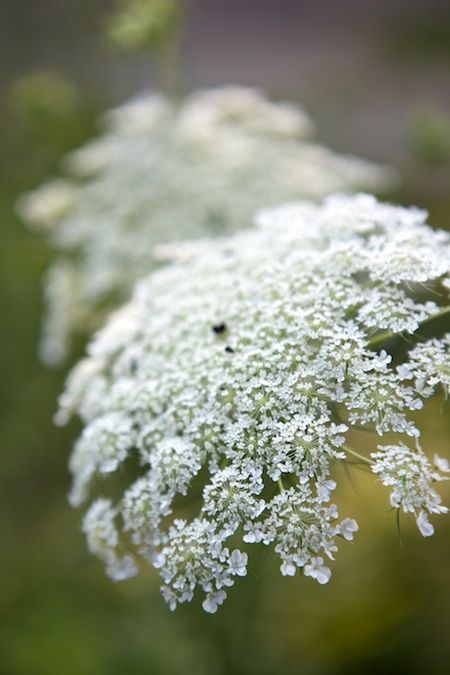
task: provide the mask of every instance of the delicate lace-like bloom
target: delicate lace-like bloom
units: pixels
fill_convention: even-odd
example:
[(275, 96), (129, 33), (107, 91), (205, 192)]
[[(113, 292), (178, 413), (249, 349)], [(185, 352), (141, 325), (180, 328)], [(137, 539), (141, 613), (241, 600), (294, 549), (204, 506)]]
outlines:
[(89, 548), (91, 552), (99, 557), (105, 563), (107, 572), (110, 577), (117, 581), (124, 580), (136, 574), (137, 570), (133, 557), (125, 553), (120, 553), (119, 535), (114, 522), (117, 512), (112, 506), (110, 500), (106, 499), (99, 499), (92, 504), (85, 517), (83, 523), (83, 530), (86, 535)]
[(398, 445), (378, 446), (378, 451), (371, 454), (373, 460), (372, 471), (379, 475), (384, 485), (392, 487), (390, 498), (391, 505), (395, 508), (401, 508), (406, 512), (412, 512), (417, 514), (417, 524), (423, 536), (430, 536), (434, 533), (434, 529), (427, 519), (427, 513), (447, 513), (448, 509), (442, 505), (440, 496), (432, 486), (433, 482), (445, 480), (445, 476), (432, 469), (430, 463), (420, 447), (413, 450), (401, 443)]
[(45, 280), (47, 306), (40, 352), (44, 361), (57, 363), (65, 357), (72, 332), (91, 330), (110, 309), (126, 298), (135, 281), (161, 263), (151, 254), (154, 245), (192, 237), (213, 236), (248, 226), (256, 209), (294, 198), (320, 198), (335, 191), (382, 190), (391, 182), (391, 172), (361, 160), (337, 155), (309, 141), (312, 125), (302, 110), (290, 104), (272, 103), (257, 91), (236, 86), (192, 94), (178, 106), (157, 95), (144, 96), (106, 114), (104, 135), (66, 157), (64, 166), (72, 178), (56, 180), (21, 198), (18, 204), (19, 213), (33, 228), (42, 227), (58, 254)]
[(401, 371), (406, 378), (414, 378), (416, 385), (421, 391), (423, 395), (432, 395), (439, 386), (443, 388), (447, 398), (450, 387), (450, 332), (441, 339), (433, 339), (418, 345), (410, 352), (410, 361), (407, 365), (407, 369), (405, 372), (405, 366)]
[[(298, 569), (322, 584), (329, 580), (338, 542), (351, 540), (359, 527), (353, 518), (340, 519), (333, 497), (336, 463), (347, 461), (365, 463), (391, 491), (391, 506), (415, 514), (420, 531), (427, 537), (434, 530), (427, 517), (445, 511), (433, 486), (449, 468), (446, 460), (436, 456), (433, 469), (420, 446), (416, 414), (430, 395), (447, 389), (449, 360), (448, 337), (426, 341), (414, 333), (419, 315), (426, 322), (448, 311), (448, 283), (450, 267), (450, 236), (427, 226), (425, 212), (378, 203), (371, 195), (329, 197), (321, 206), (301, 202), (260, 213), (258, 227), (219, 241), (202, 241), (172, 248), (177, 261), (140, 282), (130, 303), (114, 315), (88, 347), (88, 357), (72, 371), (57, 419), (62, 424), (76, 411), (86, 425), (70, 461), (74, 479), (71, 502), (80, 505), (95, 488), (104, 496), (92, 506), (85, 524), (91, 549), (104, 559), (110, 574), (123, 569), (122, 547), (158, 568), (164, 581), (163, 595), (171, 608), (192, 598), (197, 587), (206, 594), (203, 609), (213, 613), (225, 598), (227, 588), (251, 566), (251, 545), (272, 546), (280, 560), (281, 573), (291, 577)], [(373, 453), (364, 457), (352, 445), (351, 427), (373, 432)], [(413, 346), (401, 365), (392, 349), (400, 326)], [(363, 309), (394, 291), (396, 302), (384, 307), (377, 325), (375, 312), (367, 321)], [(417, 264), (417, 242), (422, 242), (420, 271)], [(389, 432), (389, 444), (375, 446)], [(120, 491), (113, 477), (120, 473)]]

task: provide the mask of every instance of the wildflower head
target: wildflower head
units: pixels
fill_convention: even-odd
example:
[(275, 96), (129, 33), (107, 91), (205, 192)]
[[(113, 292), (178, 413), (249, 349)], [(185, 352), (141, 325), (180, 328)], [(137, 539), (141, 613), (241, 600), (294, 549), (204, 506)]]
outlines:
[[(88, 356), (73, 371), (60, 401), (59, 423), (76, 411), (85, 425), (70, 462), (74, 480), (70, 500), (76, 506), (94, 498), (84, 521), (90, 547), (105, 562), (108, 573), (116, 579), (135, 572), (139, 563), (152, 563), (161, 573), (163, 596), (171, 608), (191, 600), (197, 588), (203, 592), (203, 608), (213, 613), (225, 599), (228, 588), (251, 567), (253, 546), (271, 546), (279, 558), (281, 573), (290, 577), (299, 571), (323, 584), (329, 580), (338, 542), (351, 540), (359, 528), (354, 517), (341, 517), (332, 497), (337, 482), (336, 464), (357, 458), (389, 488), (391, 506), (413, 514), (423, 535), (433, 533), (428, 516), (445, 512), (433, 484), (449, 469), (445, 459), (437, 458), (433, 469), (421, 447), (415, 412), (448, 386), (450, 336), (425, 340), (416, 333), (420, 325), (449, 311), (450, 235), (429, 228), (424, 211), (381, 204), (368, 195), (331, 197), (319, 206), (309, 203), (292, 204), (259, 214), (258, 227), (219, 241), (203, 241), (173, 248), (172, 254), (180, 259), (140, 282), (130, 303), (113, 317), (88, 346)], [(114, 495), (114, 476), (135, 458), (140, 468), (122, 492)], [(373, 435), (373, 453), (365, 454), (353, 446), (352, 429), (362, 427)], [(400, 365), (392, 348), (392, 335), (407, 334), (413, 346)]]

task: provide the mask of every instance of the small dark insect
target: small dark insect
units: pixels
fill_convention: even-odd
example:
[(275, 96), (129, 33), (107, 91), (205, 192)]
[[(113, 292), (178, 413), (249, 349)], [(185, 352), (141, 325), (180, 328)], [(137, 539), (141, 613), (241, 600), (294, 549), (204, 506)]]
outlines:
[(138, 363), (137, 359), (133, 358), (130, 359), (129, 367), (131, 374), (135, 374), (137, 372), (138, 368)]
[(212, 329), (216, 334), (220, 334), (224, 333), (227, 329), (226, 323), (222, 322), (221, 323), (213, 325), (212, 328)]
[(234, 349), (232, 347), (228, 346), (225, 347), (225, 352), (230, 353), (234, 353)]

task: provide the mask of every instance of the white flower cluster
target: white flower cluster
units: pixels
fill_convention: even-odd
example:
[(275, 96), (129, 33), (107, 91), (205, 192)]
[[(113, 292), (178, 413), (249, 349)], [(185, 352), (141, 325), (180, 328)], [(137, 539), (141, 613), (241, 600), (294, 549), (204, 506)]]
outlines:
[(111, 112), (105, 118), (106, 131), (101, 137), (69, 155), (63, 164), (71, 177), (53, 181), (22, 197), (18, 204), (19, 214), (34, 228), (41, 227), (58, 254), (45, 279), (47, 308), (40, 351), (44, 362), (57, 363), (64, 359), (68, 351), (71, 333), (90, 330), (108, 310), (126, 298), (135, 281), (159, 264), (151, 254), (155, 244), (193, 237), (212, 236), (248, 226), (255, 209), (295, 198), (321, 198), (335, 191), (351, 192), (360, 189), (377, 192), (387, 187), (393, 178), (391, 172), (362, 160), (337, 155), (308, 140), (313, 126), (302, 110), (289, 104), (273, 104), (253, 89), (226, 87), (191, 95), (178, 106), (157, 95), (142, 97)]
[[(427, 513), (443, 514), (449, 510), (441, 504), (441, 499), (437, 492), (431, 487), (434, 482), (445, 480), (444, 476), (438, 471), (431, 469), (430, 463), (419, 447), (413, 450), (401, 443), (397, 445), (378, 446), (378, 451), (370, 454), (374, 461), (372, 468), (375, 474), (379, 474), (384, 485), (392, 487), (390, 498), (391, 504), (394, 508), (401, 508), (406, 512), (418, 513), (417, 518), (417, 526), (424, 537), (434, 535), (434, 528), (428, 520)], [(445, 472), (450, 471), (447, 460), (436, 456), (435, 461), (436, 467)]]
[(431, 395), (435, 392), (436, 387), (443, 386), (447, 398), (450, 388), (450, 364), (449, 360), (450, 344), (450, 334), (446, 334), (442, 339), (432, 339), (427, 342), (419, 344), (410, 352), (409, 364), (402, 364), (398, 369), (403, 379), (414, 379), (416, 387), (422, 391), (422, 395)]
[[(213, 613), (226, 597), (226, 588), (247, 571), (247, 554), (242, 549), (253, 544), (271, 545), (280, 557), (281, 573), (290, 576), (298, 570), (322, 583), (328, 582), (337, 539), (351, 540), (359, 525), (351, 518), (340, 519), (330, 496), (336, 486), (333, 471), (337, 461), (365, 462), (391, 490), (391, 505), (415, 513), (420, 531), (427, 536), (433, 531), (426, 515), (445, 512), (432, 485), (449, 468), (445, 460), (437, 457), (434, 471), (420, 448), (416, 412), (434, 392), (448, 387), (450, 337), (425, 341), (414, 334), (408, 337), (415, 346), (400, 365), (389, 350), (393, 333), (412, 333), (424, 322), (447, 313), (450, 264), (450, 235), (427, 226), (425, 212), (382, 204), (369, 195), (329, 197), (323, 204), (297, 203), (260, 213), (257, 227), (224, 239), (177, 245), (172, 252), (181, 259), (153, 273), (138, 284), (131, 302), (113, 316), (88, 347), (88, 356), (71, 373), (57, 418), (60, 424), (77, 412), (86, 426), (70, 460), (74, 479), (70, 502), (80, 506), (97, 486), (101, 495), (90, 507), (84, 526), (91, 549), (103, 559), (112, 578), (134, 573), (139, 558), (159, 568), (164, 582), (162, 593), (171, 608), (192, 598), (197, 586), (206, 594), (203, 609)], [(352, 448), (352, 426), (390, 439), (367, 457)]]

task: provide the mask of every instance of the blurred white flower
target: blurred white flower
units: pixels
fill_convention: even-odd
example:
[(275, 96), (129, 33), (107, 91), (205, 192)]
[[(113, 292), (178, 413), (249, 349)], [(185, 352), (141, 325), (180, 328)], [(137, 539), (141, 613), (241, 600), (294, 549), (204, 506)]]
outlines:
[(76, 203), (78, 198), (78, 190), (75, 184), (67, 180), (59, 179), (55, 179), (42, 185), (42, 186), (31, 192), (23, 194), (17, 201), (17, 211), (20, 216), (30, 227), (49, 231), (69, 213)]
[(361, 160), (337, 155), (309, 141), (312, 125), (305, 113), (292, 104), (270, 102), (260, 92), (240, 87), (225, 87), (192, 94), (177, 105), (156, 94), (139, 97), (104, 115), (104, 134), (68, 156), (62, 165), (72, 178), (56, 180), (20, 198), (18, 208), (23, 219), (36, 229), (39, 225), (48, 235), (50, 243), (58, 252), (53, 266), (66, 269), (71, 280), (69, 289), (51, 269), (46, 279), (47, 314), (44, 320), (41, 354), (46, 363), (60, 362), (68, 352), (71, 334), (87, 332), (100, 323), (110, 309), (126, 299), (135, 281), (162, 263), (153, 253), (154, 246), (187, 238), (209, 237), (251, 226), (254, 210), (286, 200), (305, 197), (319, 199), (333, 191), (382, 190), (391, 183), (392, 172)]
[(437, 469), (442, 472), (446, 473), (450, 473), (450, 467), (448, 459), (440, 457), (439, 455), (435, 454), (434, 457), (434, 463)]
[(418, 515), (416, 522), (419, 530), (424, 537), (428, 537), (433, 535), (435, 531), (433, 525), (429, 521), (426, 512), (421, 511)]

